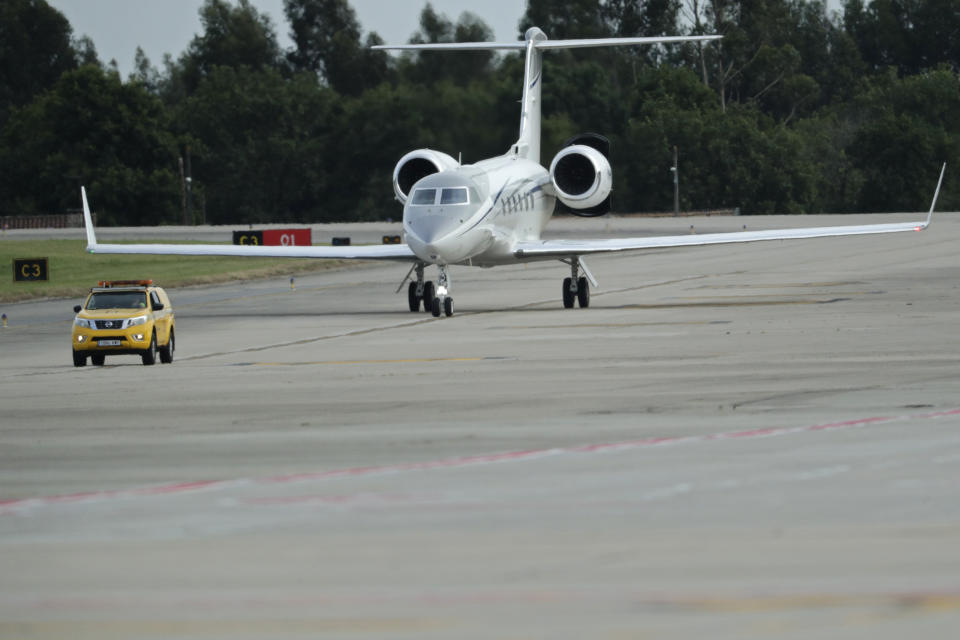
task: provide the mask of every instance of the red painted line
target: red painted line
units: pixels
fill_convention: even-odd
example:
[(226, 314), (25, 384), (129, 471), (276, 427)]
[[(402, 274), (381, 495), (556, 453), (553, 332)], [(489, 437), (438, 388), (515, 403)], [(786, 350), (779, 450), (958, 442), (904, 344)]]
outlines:
[(208, 480), (206, 481), (201, 481), (185, 482), (138, 489), (131, 491), (139, 495), (148, 495), (178, 493), (215, 487), (222, 484), (227, 484), (229, 481), (217, 480)]
[(601, 443), (476, 455), (429, 461), (357, 467), (253, 478), (189, 481), (130, 489), (96, 491), (0, 501), (0, 515), (13, 513), (22, 508), (120, 498), (165, 495), (176, 495), (206, 490), (214, 490), (245, 483), (265, 485), (294, 483), (333, 478), (463, 467), (484, 464), (520, 461), (560, 454), (590, 454), (640, 448), (735, 439), (749, 439), (807, 432), (847, 429), (897, 421), (929, 420), (960, 415), (960, 408), (930, 413), (898, 416), (880, 416), (798, 427), (773, 427), (699, 435), (659, 437), (611, 443)]

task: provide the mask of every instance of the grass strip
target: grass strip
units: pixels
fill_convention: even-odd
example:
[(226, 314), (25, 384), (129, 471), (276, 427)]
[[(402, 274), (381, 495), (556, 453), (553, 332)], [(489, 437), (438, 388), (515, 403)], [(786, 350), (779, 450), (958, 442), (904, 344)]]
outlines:
[[(86, 240), (75, 239), (13, 240), (5, 239), (0, 242), (0, 302), (14, 302), (45, 298), (67, 298), (84, 296), (99, 280), (148, 279), (165, 288), (292, 275), (335, 268), (345, 264), (340, 260), (228, 257), (222, 256), (175, 256), (88, 254), (85, 250)], [(13, 262), (14, 258), (37, 258), (48, 257), (49, 280), (45, 282), (14, 282)], [(156, 242), (131, 240), (130, 242)]]

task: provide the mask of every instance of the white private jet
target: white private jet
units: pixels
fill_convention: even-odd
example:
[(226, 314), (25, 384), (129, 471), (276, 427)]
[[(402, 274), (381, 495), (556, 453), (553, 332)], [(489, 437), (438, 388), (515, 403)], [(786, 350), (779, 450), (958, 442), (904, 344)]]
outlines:
[[(558, 260), (570, 266), (570, 276), (562, 280), (563, 307), (588, 307), (590, 287), (599, 285), (582, 260), (584, 255), (658, 248), (925, 230), (929, 224), (945, 170), (945, 164), (926, 220), (916, 222), (723, 233), (714, 234), (589, 240), (543, 240), (540, 235), (553, 214), (558, 199), (580, 216), (593, 216), (608, 212), (612, 175), (603, 138), (592, 134), (575, 137), (554, 156), (548, 170), (540, 164), (542, 59), (544, 50), (619, 45), (642, 45), (715, 40), (722, 36), (655, 37), (551, 40), (537, 27), (527, 30), (524, 41), (387, 45), (374, 48), (406, 50), (524, 50), (526, 55), (519, 138), (504, 155), (464, 166), (445, 152), (422, 148), (403, 155), (393, 170), (393, 189), (403, 206), (404, 244), (365, 246), (260, 246), (149, 244), (106, 244), (97, 242), (84, 188), (82, 194), (89, 253), (201, 255), (378, 260), (393, 260), (413, 263), (397, 291), (416, 273), (407, 290), (410, 311), (422, 308), (437, 317), (453, 315), (449, 265), (485, 267), (541, 260)], [(425, 269), (429, 264), (438, 267), (437, 285), (425, 279)]]

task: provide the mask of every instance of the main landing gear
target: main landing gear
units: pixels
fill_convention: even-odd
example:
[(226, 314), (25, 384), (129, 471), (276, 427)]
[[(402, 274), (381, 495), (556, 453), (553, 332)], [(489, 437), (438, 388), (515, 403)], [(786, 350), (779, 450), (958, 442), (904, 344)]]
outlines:
[(575, 257), (568, 261), (561, 260), (571, 266), (571, 277), (564, 278), (562, 288), (562, 299), (564, 308), (573, 308), (576, 300), (581, 308), (585, 308), (589, 307), (590, 299), (590, 283), (587, 277), (578, 275), (581, 267), (585, 273), (589, 275), (585, 265), (581, 262), (579, 258)]
[[(425, 263), (418, 263), (410, 270), (416, 272), (416, 280), (409, 283), (408, 288), (408, 304), (411, 312), (418, 312), (423, 304), (424, 312), (430, 312), (435, 317), (439, 317), (442, 313), (448, 317), (453, 315), (453, 299), (448, 294), (450, 280), (445, 266), (438, 266), (439, 272), (436, 287), (432, 281), (425, 281), (424, 276)], [(409, 279), (410, 272), (406, 275)]]

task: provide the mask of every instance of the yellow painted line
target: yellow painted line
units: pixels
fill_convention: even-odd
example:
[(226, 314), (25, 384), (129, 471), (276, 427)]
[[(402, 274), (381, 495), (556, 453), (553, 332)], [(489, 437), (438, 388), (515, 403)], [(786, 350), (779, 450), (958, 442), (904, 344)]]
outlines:
[(678, 322), (630, 322), (618, 323), (614, 322), (606, 323), (588, 323), (545, 325), (513, 326), (509, 326), (492, 327), (496, 329), (507, 329), (511, 330), (526, 329), (542, 330), (579, 328), (623, 328), (646, 327), (659, 327), (664, 326), (668, 327), (725, 324), (730, 324), (730, 321), (682, 321)]
[(500, 360), (505, 358), (481, 357), (453, 357), (451, 358), (421, 358), (387, 359), (349, 360), (310, 361), (300, 362), (264, 362), (244, 363), (244, 364), (256, 366), (305, 366), (375, 364), (396, 364), (442, 362), (467, 362), (489, 360)]
[(859, 281), (838, 281), (834, 282), (816, 282), (794, 283), (768, 283), (764, 284), (750, 283), (708, 284), (695, 287), (697, 289), (711, 289), (715, 290), (730, 289), (763, 289), (787, 287), (796, 288), (830, 287), (845, 286), (861, 286), (867, 283)]
[(827, 299), (791, 300), (779, 300), (775, 299), (726, 301), (722, 299), (706, 300), (699, 302), (665, 302), (661, 304), (632, 304), (607, 307), (613, 309), (632, 309), (653, 310), (657, 309), (714, 307), (719, 308), (748, 307), (771, 306), (828, 304), (849, 300), (849, 298), (840, 297)]
[(905, 593), (901, 594), (824, 594), (718, 598), (671, 602), (688, 608), (713, 611), (732, 612), (772, 611), (798, 609), (845, 608), (852, 607), (893, 607), (906, 610), (936, 612), (960, 610), (960, 594)]
[[(0, 622), (0, 634), (5, 638), (30, 638), (47, 639), (75, 637), (110, 639), (150, 636), (162, 637), (223, 638), (242, 636), (276, 637), (275, 634), (317, 637), (316, 634), (339, 633), (373, 633), (377, 634), (431, 632), (452, 627), (452, 621), (435, 618), (368, 617), (360, 618), (335, 617), (298, 619), (279, 615), (268, 619), (250, 619), (237, 615), (233, 619), (213, 620), (166, 620), (144, 619), (116, 620), (32, 620)], [(322, 599), (317, 606), (324, 605)]]
[[(732, 296), (713, 297), (709, 296), (673, 296), (664, 299), (670, 300), (693, 301), (697, 300), (716, 301), (726, 301), (737, 302), (745, 300), (749, 301), (760, 300), (781, 299), (786, 296), (783, 294), (772, 293), (770, 294), (748, 294)], [(869, 295), (872, 292), (864, 291), (847, 291), (845, 292), (831, 292), (830, 296), (835, 293), (840, 295), (857, 296)], [(791, 293), (790, 296), (807, 298), (816, 297), (821, 297), (826, 294), (819, 292), (812, 292), (808, 293)]]

